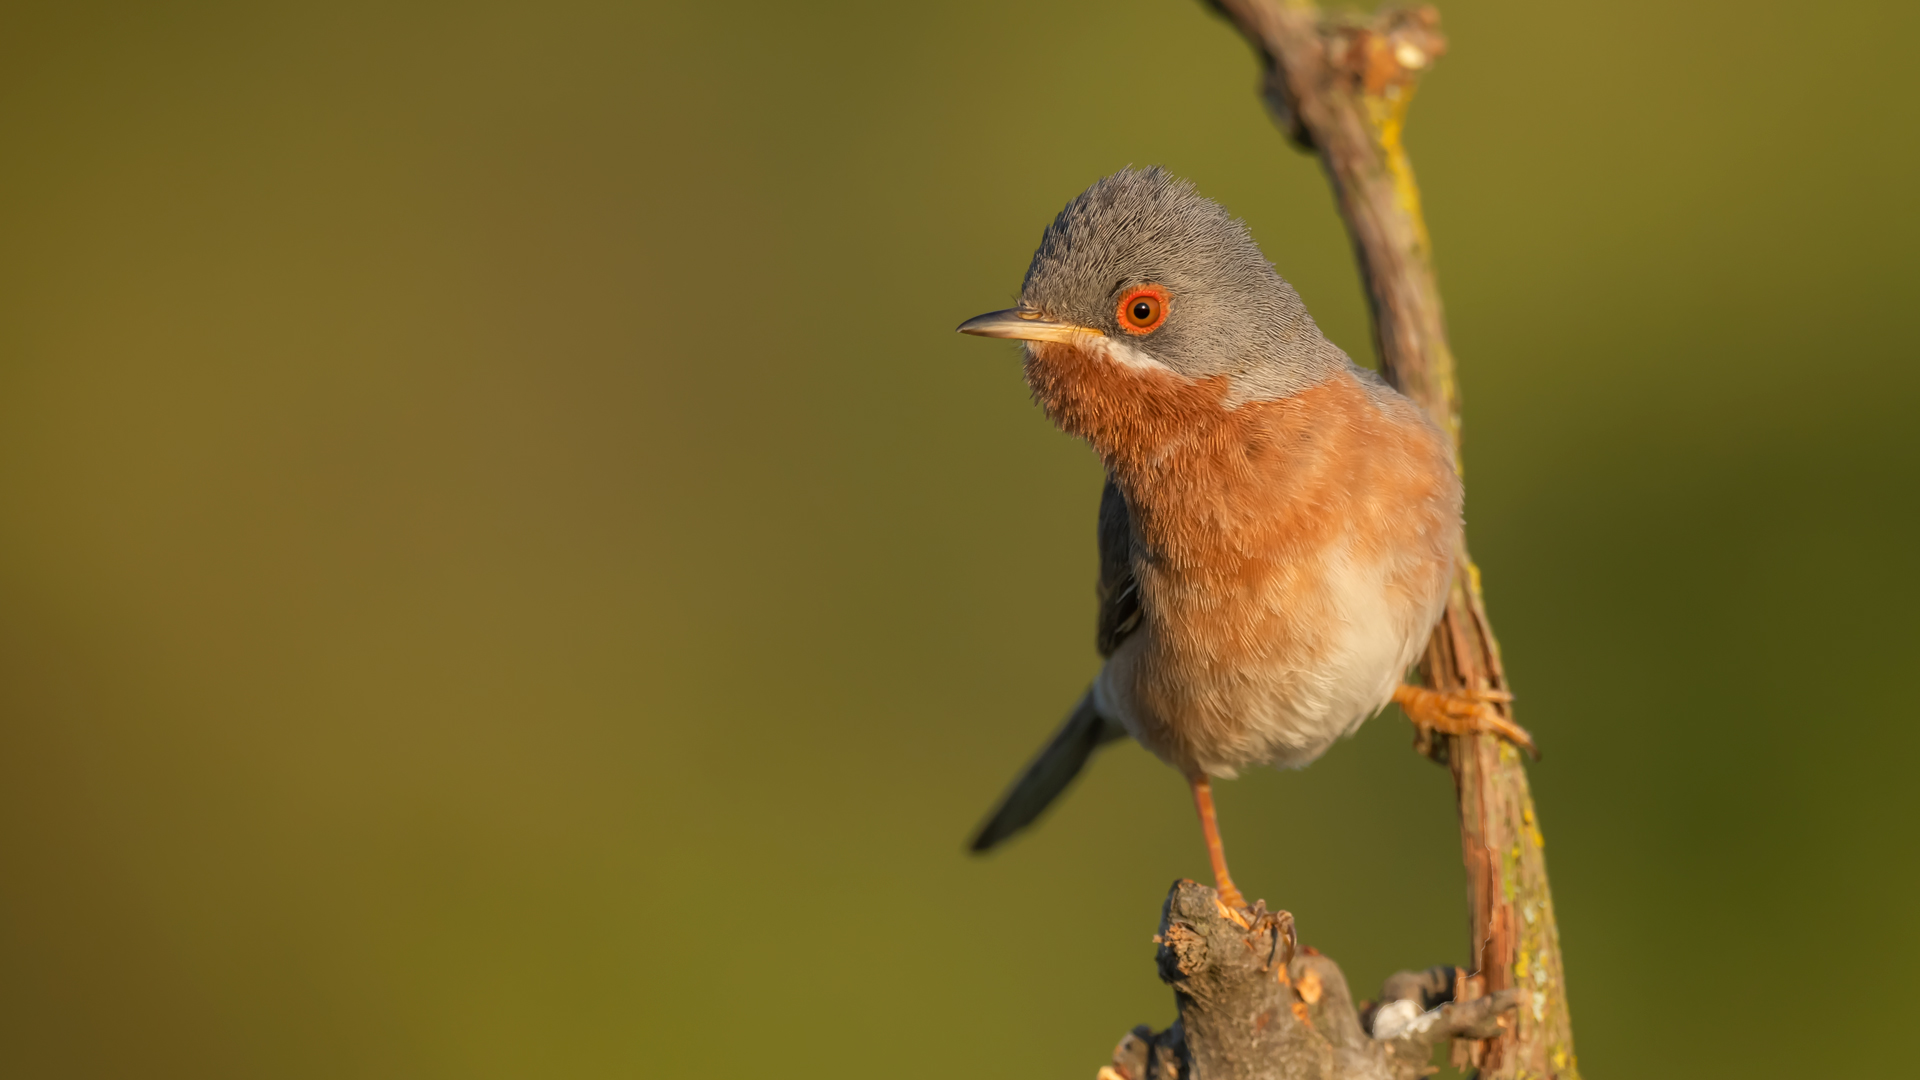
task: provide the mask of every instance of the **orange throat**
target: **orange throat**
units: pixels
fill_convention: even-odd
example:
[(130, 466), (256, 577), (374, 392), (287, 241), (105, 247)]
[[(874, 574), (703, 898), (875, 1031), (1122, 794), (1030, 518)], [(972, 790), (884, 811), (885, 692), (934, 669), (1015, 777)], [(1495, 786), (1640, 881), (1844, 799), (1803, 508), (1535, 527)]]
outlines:
[(1118, 476), (1152, 467), (1176, 442), (1218, 422), (1231, 412), (1225, 401), (1231, 385), (1224, 375), (1195, 380), (1154, 363), (1125, 363), (1108, 354), (1107, 343), (1085, 346), (1036, 341), (1027, 343), (1025, 373), (1032, 393), (1050, 419), (1065, 432), (1085, 439)]

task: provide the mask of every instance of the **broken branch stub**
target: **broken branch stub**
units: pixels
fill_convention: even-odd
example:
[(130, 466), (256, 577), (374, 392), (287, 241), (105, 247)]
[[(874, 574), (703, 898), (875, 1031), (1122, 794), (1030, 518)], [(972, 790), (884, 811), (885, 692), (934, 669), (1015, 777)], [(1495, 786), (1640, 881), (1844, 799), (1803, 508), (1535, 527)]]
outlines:
[(1401, 973), (1386, 981), (1382, 1005), (1369, 1009), (1366, 1024), (1354, 1004), (1342, 971), (1330, 958), (1298, 945), (1293, 918), (1288, 912), (1268, 912), (1259, 903), (1251, 913), (1228, 911), (1211, 888), (1186, 880), (1175, 882), (1163, 909), (1156, 960), (1161, 978), (1175, 989), (1180, 1019), (1161, 1033), (1139, 1026), (1122, 1039), (1100, 1080), (1414, 1080), (1427, 1072), (1435, 1047), (1451, 1037), (1483, 1038), (1500, 1033), (1520, 995), (1513, 990), (1467, 1002), (1453, 1002), (1453, 968), (1446, 977)]

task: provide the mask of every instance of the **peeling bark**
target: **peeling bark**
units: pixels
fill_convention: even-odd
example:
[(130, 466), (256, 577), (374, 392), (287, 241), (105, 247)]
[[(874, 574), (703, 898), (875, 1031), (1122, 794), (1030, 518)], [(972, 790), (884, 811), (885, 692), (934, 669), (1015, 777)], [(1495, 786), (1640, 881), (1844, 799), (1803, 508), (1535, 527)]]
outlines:
[(1435, 1046), (1450, 1038), (1485, 1038), (1501, 1034), (1522, 994), (1514, 989), (1462, 1002), (1454, 1000), (1455, 968), (1396, 974), (1384, 984), (1381, 1001), (1356, 1009), (1342, 971), (1330, 958), (1297, 944), (1293, 916), (1256, 907), (1250, 918), (1223, 908), (1214, 889), (1186, 880), (1175, 882), (1163, 910), (1157, 958), (1161, 978), (1174, 988), (1180, 1020), (1161, 1033), (1142, 1026), (1122, 1038), (1100, 1080), (1174, 1080), (1183, 1076), (1216, 1080), (1414, 1080), (1428, 1073)]

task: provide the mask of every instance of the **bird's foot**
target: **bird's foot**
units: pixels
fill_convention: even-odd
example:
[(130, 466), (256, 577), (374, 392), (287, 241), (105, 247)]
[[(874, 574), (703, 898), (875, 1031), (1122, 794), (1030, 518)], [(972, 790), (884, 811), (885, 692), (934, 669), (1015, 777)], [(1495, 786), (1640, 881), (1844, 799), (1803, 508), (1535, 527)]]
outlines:
[(1513, 701), (1511, 693), (1491, 689), (1447, 692), (1406, 685), (1395, 688), (1393, 699), (1413, 723), (1449, 734), (1489, 733), (1502, 737), (1536, 755), (1537, 750), (1530, 734), (1505, 716), (1497, 706)]
[(1222, 881), (1217, 890), (1216, 902), (1222, 916), (1236, 923), (1244, 929), (1251, 925), (1246, 915), (1250, 909), (1243, 895), (1230, 880)]

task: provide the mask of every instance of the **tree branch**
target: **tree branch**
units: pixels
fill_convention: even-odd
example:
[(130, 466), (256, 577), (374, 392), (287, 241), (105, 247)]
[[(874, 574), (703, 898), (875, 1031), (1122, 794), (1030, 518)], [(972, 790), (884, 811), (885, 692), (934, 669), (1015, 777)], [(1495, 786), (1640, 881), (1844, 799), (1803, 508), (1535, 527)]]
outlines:
[(1465, 1002), (1453, 1001), (1455, 986), (1463, 981), (1451, 967), (1393, 976), (1383, 989), (1384, 1004), (1357, 1011), (1342, 972), (1330, 958), (1297, 945), (1292, 915), (1257, 907), (1250, 919), (1224, 909), (1214, 890), (1189, 880), (1175, 883), (1163, 911), (1157, 959), (1162, 979), (1174, 987), (1181, 1019), (1162, 1033), (1141, 1026), (1122, 1039), (1100, 1080), (1168, 1080), (1187, 1076), (1212, 1080), (1414, 1080), (1427, 1074), (1434, 1047), (1451, 1038), (1487, 1038), (1503, 1032), (1522, 993), (1511, 989)]
[[(1279, 125), (1297, 145), (1318, 153), (1350, 232), (1370, 303), (1382, 375), (1428, 411), (1459, 444), (1460, 399), (1417, 185), (1401, 136), (1418, 77), (1446, 51), (1435, 9), (1388, 10), (1371, 19), (1326, 15), (1307, 5), (1270, 0), (1210, 0), (1257, 49), (1265, 65), (1262, 92)], [(1445, 736), (1422, 730), (1418, 746), (1450, 767), (1456, 782), (1464, 857), (1469, 879), (1472, 954), (1477, 968), (1463, 995), (1522, 988), (1526, 1005), (1515, 1033), (1459, 1052), (1489, 1077), (1536, 1076), (1577, 1077), (1556, 922), (1545, 870), (1544, 845), (1521, 757), (1511, 744), (1488, 735)], [(1478, 569), (1463, 546), (1453, 595), (1420, 666), (1426, 684), (1441, 690), (1506, 690), (1507, 682), (1483, 599)]]
[[(1182, 1020), (1158, 1036), (1143, 1026), (1123, 1040), (1103, 1077), (1374, 1078), (1421, 1076), (1433, 1046), (1453, 1038), (1455, 1064), (1476, 1066), (1484, 1078), (1578, 1077), (1555, 916), (1545, 870), (1544, 845), (1521, 756), (1511, 744), (1490, 735), (1449, 736), (1421, 729), (1415, 745), (1454, 774), (1469, 887), (1472, 974), (1443, 968), (1389, 978), (1380, 1005), (1356, 1012), (1337, 966), (1307, 949), (1294, 956), (1292, 916), (1266, 912), (1244, 929), (1218, 911), (1211, 891), (1186, 881), (1176, 885), (1162, 921), (1161, 972), (1176, 989)], [(1382, 375), (1431, 414), (1459, 445), (1459, 396), (1418, 188), (1401, 137), (1418, 77), (1446, 51), (1435, 9), (1387, 10), (1372, 18), (1332, 15), (1284, 0), (1208, 0), (1252, 43), (1265, 65), (1261, 91), (1278, 124), (1295, 144), (1319, 155), (1350, 233), (1368, 295)], [(1420, 665), (1426, 685), (1439, 690), (1506, 690), (1507, 682), (1481, 592), (1479, 572), (1463, 545), (1452, 597)]]

